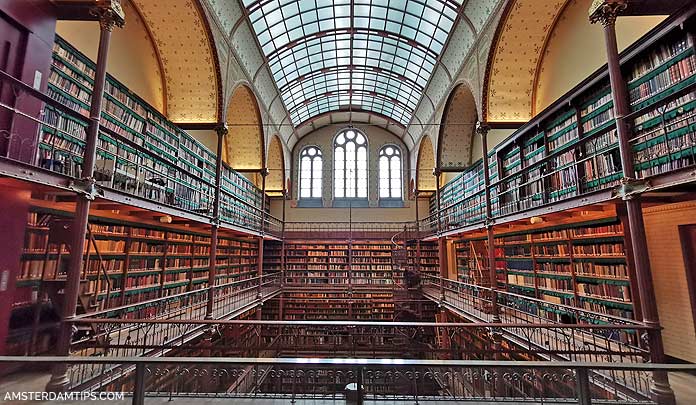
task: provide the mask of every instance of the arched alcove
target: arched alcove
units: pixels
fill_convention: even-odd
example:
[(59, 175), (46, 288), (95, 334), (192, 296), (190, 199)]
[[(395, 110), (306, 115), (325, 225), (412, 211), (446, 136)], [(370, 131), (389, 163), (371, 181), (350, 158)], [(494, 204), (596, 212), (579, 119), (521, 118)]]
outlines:
[(269, 174), (266, 180), (267, 193), (274, 195), (281, 195), (284, 187), (285, 173), (285, 164), (282, 146), (280, 138), (276, 135), (272, 135), (268, 148), (267, 161), (266, 165), (269, 170)]
[(432, 171), (435, 166), (435, 155), (433, 147), (429, 137), (427, 136), (423, 136), (418, 151), (418, 156), (416, 164), (416, 181), (417, 191), (421, 191), (431, 192), (436, 190), (436, 180), (433, 175)]
[(437, 149), (437, 157), (440, 169), (463, 170), (471, 164), (473, 138), (478, 117), (474, 96), (468, 86), (460, 84), (453, 89), (446, 103), (438, 136)]
[[(488, 122), (526, 122), (605, 63), (606, 56), (601, 25), (590, 25), (587, 13), (592, 0), (512, 0), (507, 4), (505, 12), (496, 31), (487, 66), (482, 119)], [(617, 20), (616, 27), (619, 50), (624, 49), (664, 18), (659, 16), (641, 17), (626, 16)]]
[(263, 127), (258, 105), (256, 98), (251, 89), (244, 85), (240, 85), (234, 92), (230, 100), (227, 112), (227, 121), (229, 132), (225, 139), (226, 162), (235, 170), (246, 171), (263, 169), (265, 152)]

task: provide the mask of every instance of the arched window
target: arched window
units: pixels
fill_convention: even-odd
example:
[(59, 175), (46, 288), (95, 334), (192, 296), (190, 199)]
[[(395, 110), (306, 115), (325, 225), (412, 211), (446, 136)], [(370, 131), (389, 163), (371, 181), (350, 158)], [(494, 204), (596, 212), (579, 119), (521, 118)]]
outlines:
[(368, 189), (367, 137), (356, 129), (348, 128), (339, 133), (336, 137), (334, 143), (334, 197), (337, 199), (367, 199)]
[(300, 155), (300, 199), (318, 199), (322, 197), (322, 151), (315, 146), (308, 146), (303, 149)]
[(402, 199), (402, 177), (401, 156), (400, 149), (393, 145), (385, 145), (379, 152), (379, 199)]

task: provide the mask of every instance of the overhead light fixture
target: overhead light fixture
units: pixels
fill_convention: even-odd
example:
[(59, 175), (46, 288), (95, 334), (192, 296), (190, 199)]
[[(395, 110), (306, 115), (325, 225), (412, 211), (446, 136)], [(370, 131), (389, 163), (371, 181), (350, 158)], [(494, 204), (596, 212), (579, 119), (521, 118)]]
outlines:
[(168, 224), (172, 223), (172, 217), (168, 215), (166, 215), (161, 217), (160, 216), (159, 220), (161, 223), (165, 223)]
[(537, 224), (542, 223), (544, 222), (544, 218), (535, 216), (530, 218), (530, 223), (533, 224)]
[(110, 211), (112, 212), (111, 213), (119, 215), (117, 214), (120, 214), (120, 210), (118, 209), (114, 209)]

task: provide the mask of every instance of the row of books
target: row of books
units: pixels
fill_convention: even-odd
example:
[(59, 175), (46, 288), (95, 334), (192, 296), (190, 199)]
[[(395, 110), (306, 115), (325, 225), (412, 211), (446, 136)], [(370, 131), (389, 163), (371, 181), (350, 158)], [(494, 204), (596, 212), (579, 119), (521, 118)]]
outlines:
[(573, 245), (573, 251), (574, 255), (579, 256), (588, 255), (592, 256), (596, 255), (617, 256), (623, 256), (625, 252), (623, 243), (603, 243), (601, 244), (579, 245)]
[(630, 83), (644, 76), (682, 52), (686, 51), (691, 45), (685, 35), (670, 42), (662, 43), (656, 46), (648, 53), (632, 64), (631, 69), (626, 78)]
[(692, 55), (687, 58), (679, 61), (672, 65), (666, 70), (656, 75), (650, 79), (633, 88), (629, 88), (629, 98), (632, 105), (637, 104), (668, 88), (669, 88), (693, 75), (696, 71), (696, 57)]

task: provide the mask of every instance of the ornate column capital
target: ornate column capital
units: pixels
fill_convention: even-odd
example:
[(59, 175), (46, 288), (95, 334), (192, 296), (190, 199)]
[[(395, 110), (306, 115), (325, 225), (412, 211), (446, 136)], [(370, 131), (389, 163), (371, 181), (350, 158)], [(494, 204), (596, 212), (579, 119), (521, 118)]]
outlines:
[(220, 123), (215, 127), (215, 131), (219, 137), (223, 137), (227, 135), (229, 132), (229, 128), (227, 124), (228, 123)]
[(478, 121), (475, 128), (476, 133), (483, 137), (487, 136), (487, 135), (491, 128), (488, 124), (484, 122)]
[(625, 11), (628, 5), (626, 0), (594, 0), (589, 10), (589, 19), (592, 24), (599, 23), (606, 27), (615, 24), (618, 15)]
[(96, 6), (90, 10), (90, 14), (97, 17), (102, 31), (113, 31), (114, 26), (121, 28), (125, 25), (125, 14), (121, 5), (120, 0), (100, 0), (96, 2)]
[(432, 174), (433, 176), (438, 177), (442, 174), (442, 172), (441, 168), (437, 167), (435, 167), (434, 169), (433, 167)]
[(270, 170), (266, 167), (262, 167), (259, 172), (262, 177), (266, 177), (270, 174)]

